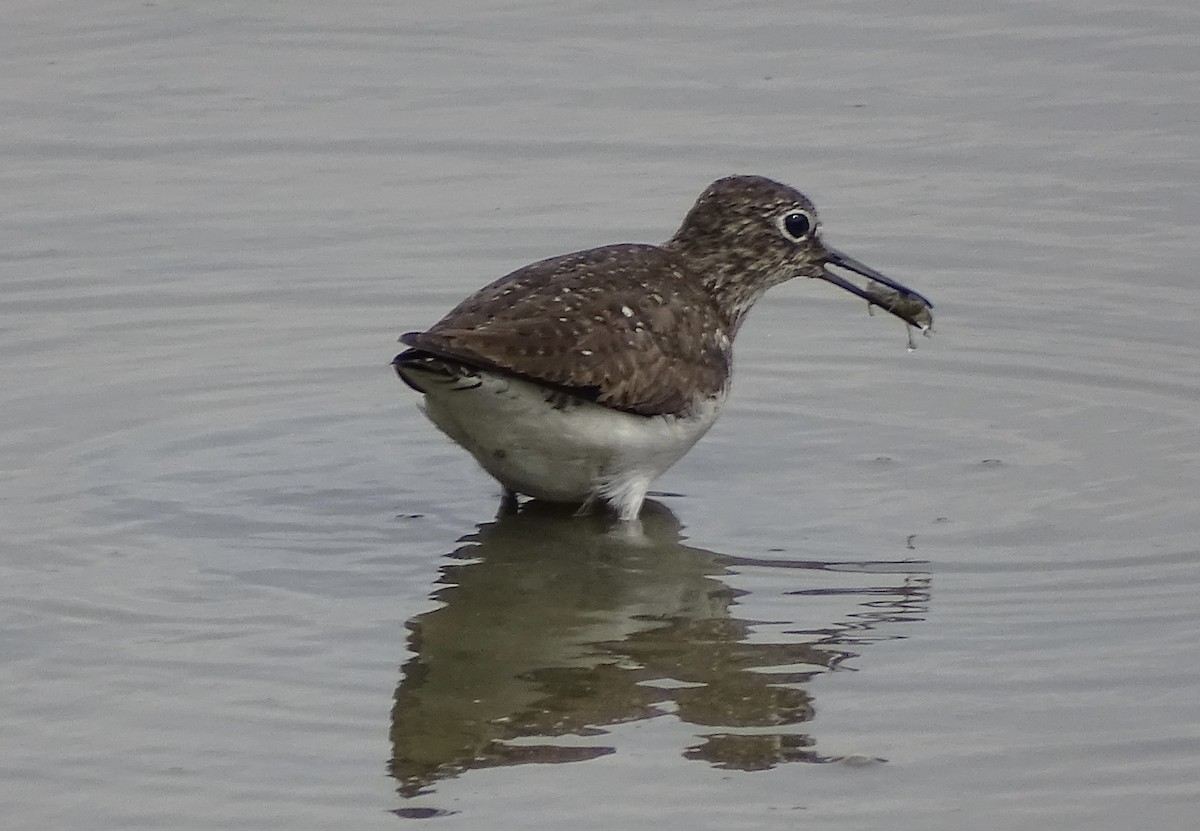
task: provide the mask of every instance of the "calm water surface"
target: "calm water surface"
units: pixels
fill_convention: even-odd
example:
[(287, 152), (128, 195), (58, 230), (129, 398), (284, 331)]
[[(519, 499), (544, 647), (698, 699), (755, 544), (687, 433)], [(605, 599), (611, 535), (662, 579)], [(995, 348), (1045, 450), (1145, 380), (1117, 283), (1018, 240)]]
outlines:
[[(0, 633), (0, 807), (10, 828), (383, 828), (423, 821), (454, 828), (790, 828), (809, 821), (826, 829), (1192, 828), (1200, 800), (1200, 307), (1199, 13), (1190, 2), (1131, 3), (843, 5), (350, 3), (10, 3), (0, 15), (5, 125), (0, 135)], [(934, 298), (938, 333), (909, 355), (901, 326), (826, 285), (785, 284), (756, 309), (739, 342), (737, 383), (727, 417), (662, 481), (640, 542), (547, 508), (495, 521), (496, 487), (426, 424), (388, 368), (399, 332), (427, 326), (470, 290), (533, 259), (609, 242), (665, 240), (708, 181), (735, 171), (768, 175), (802, 187), (820, 206), (829, 241)]]

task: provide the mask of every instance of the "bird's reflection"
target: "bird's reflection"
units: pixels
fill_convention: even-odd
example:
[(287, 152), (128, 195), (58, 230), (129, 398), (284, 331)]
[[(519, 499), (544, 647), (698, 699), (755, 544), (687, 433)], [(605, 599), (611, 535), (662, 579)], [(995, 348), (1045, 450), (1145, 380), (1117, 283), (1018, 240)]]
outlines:
[[(679, 750), (684, 757), (742, 770), (764, 769), (788, 761), (829, 761), (800, 726), (815, 713), (806, 682), (854, 657), (865, 643), (899, 635), (874, 630), (922, 618), (929, 598), (929, 576), (924, 564), (912, 561), (861, 563), (769, 561), (733, 557), (682, 545), (678, 520), (664, 505), (647, 502), (640, 534), (619, 530), (605, 520), (574, 517), (567, 510), (535, 503), (483, 525), (449, 556), (433, 596), (441, 606), (411, 619), (409, 646), (414, 655), (404, 666), (392, 712), (390, 769), (405, 797), (427, 792), (436, 781), (475, 768), (525, 763), (578, 761), (616, 752), (604, 739), (606, 725), (670, 715), (698, 727), (696, 745)], [(721, 578), (774, 568), (797, 588), (771, 590), (787, 609), (787, 620), (757, 621), (736, 617), (739, 592)], [(830, 600), (838, 611), (813, 628), (804, 619), (830, 613)]]

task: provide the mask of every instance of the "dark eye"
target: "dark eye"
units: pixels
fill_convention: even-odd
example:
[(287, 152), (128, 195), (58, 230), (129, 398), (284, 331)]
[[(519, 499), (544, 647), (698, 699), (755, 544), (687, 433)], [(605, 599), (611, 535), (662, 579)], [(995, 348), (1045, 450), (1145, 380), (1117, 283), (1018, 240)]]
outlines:
[(786, 214), (782, 219), (782, 228), (788, 236), (797, 241), (802, 239), (807, 236), (812, 227), (812, 222), (809, 216), (802, 212), (797, 211)]

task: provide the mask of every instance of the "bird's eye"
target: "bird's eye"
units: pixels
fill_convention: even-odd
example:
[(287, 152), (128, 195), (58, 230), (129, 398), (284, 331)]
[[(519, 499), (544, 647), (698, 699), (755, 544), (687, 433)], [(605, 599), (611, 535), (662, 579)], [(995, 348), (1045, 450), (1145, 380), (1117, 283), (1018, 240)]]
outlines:
[(793, 211), (781, 217), (780, 222), (781, 230), (794, 241), (801, 241), (812, 231), (813, 221), (805, 212)]

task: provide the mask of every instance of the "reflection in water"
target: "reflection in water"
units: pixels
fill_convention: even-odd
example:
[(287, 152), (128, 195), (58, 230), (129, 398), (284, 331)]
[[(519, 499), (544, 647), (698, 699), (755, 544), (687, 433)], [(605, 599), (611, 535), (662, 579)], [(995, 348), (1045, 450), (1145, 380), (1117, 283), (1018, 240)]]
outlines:
[[(696, 746), (680, 749), (684, 757), (739, 770), (765, 769), (786, 761), (831, 761), (814, 749), (814, 738), (793, 727), (813, 719), (813, 702), (804, 685), (817, 674), (837, 668), (865, 644), (897, 635), (873, 633), (880, 625), (920, 620), (928, 604), (930, 580), (922, 562), (839, 563), (749, 560), (681, 545), (677, 518), (661, 504), (646, 503), (640, 537), (615, 529), (602, 518), (577, 518), (557, 507), (528, 503), (521, 511), (481, 526), (444, 566), (434, 598), (444, 605), (409, 621), (411, 658), (404, 667), (392, 714), (392, 772), (404, 797), (425, 793), (435, 781), (478, 767), (585, 760), (616, 751), (602, 741), (603, 726), (667, 715), (706, 728)], [(775, 569), (780, 579), (802, 579), (819, 587), (788, 591), (788, 621), (741, 620), (732, 613), (741, 594), (720, 580), (736, 571), (748, 575)], [(835, 622), (801, 629), (800, 615), (827, 615), (833, 601)], [(762, 642), (768, 630), (777, 642)]]

